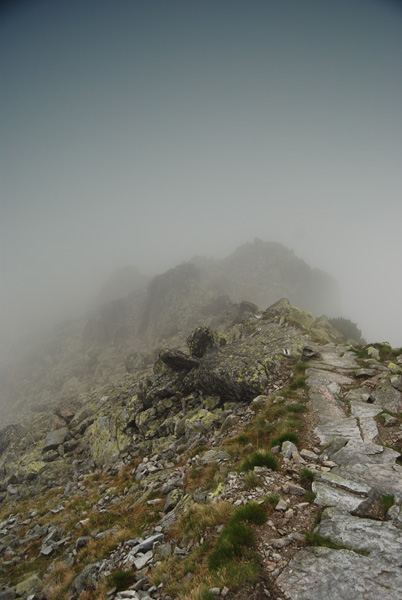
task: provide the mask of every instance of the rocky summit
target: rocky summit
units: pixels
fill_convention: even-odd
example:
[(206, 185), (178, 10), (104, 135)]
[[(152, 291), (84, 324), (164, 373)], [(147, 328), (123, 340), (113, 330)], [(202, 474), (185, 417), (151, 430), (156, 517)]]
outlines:
[[(402, 597), (402, 467), (399, 460), (402, 443), (402, 351), (387, 344), (351, 345), (330, 322), (280, 300), (262, 312), (251, 302), (214, 304), (225, 315), (216, 329), (208, 321), (186, 331), (181, 344), (161, 347), (149, 363), (103, 379), (83, 396), (64, 396), (48, 411), (8, 425), (0, 431), (0, 600), (20, 598), (34, 600), (121, 600), (226, 599), (311, 600), (319, 599), (398, 600)], [(149, 289), (156, 299), (140, 317), (144, 333), (155, 326), (154, 311), (163, 310), (157, 299), (167, 283), (158, 279)], [(193, 267), (185, 267), (184, 287), (195, 278)], [(171, 274), (178, 286), (184, 272)]]

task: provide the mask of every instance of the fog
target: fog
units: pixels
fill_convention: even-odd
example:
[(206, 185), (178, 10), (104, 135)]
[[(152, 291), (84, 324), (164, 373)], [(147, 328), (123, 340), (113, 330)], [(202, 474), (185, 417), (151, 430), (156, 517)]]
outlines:
[(145, 2), (134, 0), (40, 0), (5, 4), (0, 15), (1, 107), (0, 240), (1, 296), (0, 329), (3, 344), (26, 331), (85, 310), (111, 271), (132, 264), (151, 276), (195, 255), (223, 257), (253, 238), (282, 242), (312, 266), (324, 269), (340, 282), (343, 299), (343, 316), (355, 320), (367, 339), (402, 346), (401, 304), (402, 214), (402, 8), (398, 2), (366, 0), (263, 0), (152, 0)]

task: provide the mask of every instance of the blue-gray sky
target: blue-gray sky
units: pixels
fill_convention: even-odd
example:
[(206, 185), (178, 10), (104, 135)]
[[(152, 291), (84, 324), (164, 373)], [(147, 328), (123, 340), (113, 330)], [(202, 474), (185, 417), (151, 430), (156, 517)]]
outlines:
[(1, 207), (0, 211), (2, 327), (23, 329), (30, 321), (78, 309), (113, 269), (132, 263), (152, 275), (196, 254), (223, 256), (255, 237), (283, 242), (313, 266), (328, 270), (343, 285), (344, 315), (357, 322), (368, 338), (402, 345), (402, 232), (402, 4), (385, 0), (144, 0), (15, 0), (0, 12)]

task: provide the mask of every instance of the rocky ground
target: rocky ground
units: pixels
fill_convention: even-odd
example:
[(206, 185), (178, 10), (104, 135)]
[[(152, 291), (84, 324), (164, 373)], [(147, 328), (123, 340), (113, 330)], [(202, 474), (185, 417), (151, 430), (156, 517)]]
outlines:
[[(399, 558), (402, 541), (402, 467), (398, 464), (401, 444), (402, 355), (385, 344), (355, 350), (342, 343), (329, 325), (282, 302), (234, 327), (224, 340), (210, 333), (189, 339), (189, 353), (165, 351), (152, 372), (96, 395), (82, 407), (62, 407), (51, 416), (18, 426), (10, 426), (0, 433), (2, 479), (0, 512), (1, 600), (17, 598), (57, 599), (192, 598), (311, 600), (317, 598), (401, 599), (402, 587)], [(240, 508), (256, 505), (263, 510), (265, 522), (251, 525), (252, 535), (217, 568), (210, 559)]]

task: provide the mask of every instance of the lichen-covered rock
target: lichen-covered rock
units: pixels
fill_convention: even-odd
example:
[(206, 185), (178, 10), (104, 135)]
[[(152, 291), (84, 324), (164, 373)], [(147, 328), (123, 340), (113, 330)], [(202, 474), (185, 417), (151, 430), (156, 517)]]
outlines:
[(34, 595), (38, 593), (42, 590), (43, 585), (42, 581), (37, 573), (33, 573), (27, 577), (22, 581), (15, 586), (15, 590), (18, 597), (19, 596), (26, 597), (30, 595)]
[(184, 418), (184, 426), (185, 434), (188, 438), (197, 433), (205, 433), (213, 427), (217, 427), (222, 423), (222, 419), (220, 415), (208, 411), (204, 409), (202, 409), (191, 416)]
[(193, 356), (200, 358), (204, 356), (208, 350), (212, 349), (216, 345), (214, 333), (209, 327), (198, 327), (188, 336), (187, 340), (187, 344), (191, 354)]
[(97, 418), (89, 428), (90, 444), (90, 451), (93, 458), (98, 464), (107, 464), (118, 457), (120, 453), (125, 451), (131, 445), (131, 438), (120, 429), (112, 417), (102, 416)]
[(83, 570), (73, 581), (69, 589), (70, 592), (73, 596), (73, 598), (77, 598), (82, 592), (88, 589), (95, 588), (97, 579), (97, 574), (102, 563), (101, 562), (97, 562), (87, 565)]
[(291, 305), (287, 299), (283, 298), (269, 307), (264, 313), (264, 319), (274, 319), (281, 324), (285, 322), (293, 324), (318, 337), (321, 341), (342, 343), (343, 337), (340, 332), (331, 325), (325, 317), (316, 318), (310, 313)]

